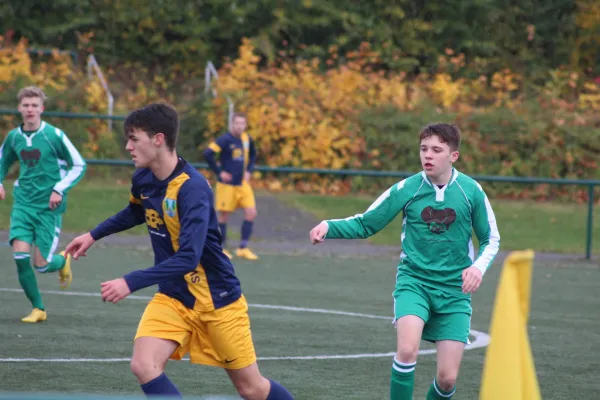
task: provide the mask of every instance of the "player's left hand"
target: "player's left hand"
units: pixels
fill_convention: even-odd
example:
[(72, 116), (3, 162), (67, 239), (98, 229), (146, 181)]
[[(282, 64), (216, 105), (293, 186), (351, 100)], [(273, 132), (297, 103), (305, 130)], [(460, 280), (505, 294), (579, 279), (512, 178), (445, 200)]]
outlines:
[(244, 180), (247, 182), (249, 182), (251, 178), (251, 172), (247, 171), (244, 174)]
[(321, 222), (320, 224), (315, 227), (310, 231), (309, 236), (311, 243), (314, 244), (322, 243), (328, 231), (329, 227), (329, 225), (325, 222)]
[(479, 287), (482, 281), (482, 274), (480, 270), (475, 266), (471, 266), (463, 271), (462, 276), (463, 282), (462, 289), (463, 293), (474, 293)]
[(49, 208), (53, 210), (57, 208), (60, 204), (62, 201), (63, 196), (59, 194), (56, 192), (52, 192), (49, 203)]
[(110, 302), (114, 304), (118, 303), (120, 301), (129, 295), (131, 292), (124, 278), (119, 278), (117, 279), (101, 283), (101, 297), (104, 302)]

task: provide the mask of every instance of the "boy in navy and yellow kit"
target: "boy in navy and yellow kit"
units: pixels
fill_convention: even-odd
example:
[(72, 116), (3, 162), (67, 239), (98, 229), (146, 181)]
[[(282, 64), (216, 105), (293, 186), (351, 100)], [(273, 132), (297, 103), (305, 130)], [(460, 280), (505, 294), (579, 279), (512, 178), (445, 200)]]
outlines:
[[(243, 209), (245, 218), (241, 228), (241, 240), (235, 255), (239, 257), (251, 260), (259, 259), (247, 246), (253, 229), (254, 220), (257, 213), (254, 194), (252, 188), (249, 183), (256, 159), (256, 150), (252, 138), (246, 133), (247, 121), (246, 116), (241, 113), (235, 113), (232, 118), (231, 130), (213, 141), (204, 152), (204, 158), (216, 176), (218, 181), (216, 185), (215, 196), (215, 207), (218, 212), (219, 227), (223, 238), (223, 246), (225, 248), (227, 223), (230, 214), (239, 208)], [(215, 159), (215, 153), (219, 153), (219, 163)], [(223, 250), (228, 257), (233, 257), (228, 251)]]
[(165, 374), (164, 369), (168, 359), (180, 359), (189, 352), (191, 362), (224, 368), (241, 396), (246, 399), (267, 400), (289, 400), (293, 398), (283, 386), (262, 376), (258, 368), (250, 328), (247, 304), (230, 260), (222, 251), (221, 237), (213, 202), (213, 193), (206, 179), (184, 160), (178, 157), (175, 149), (179, 123), (176, 111), (165, 104), (153, 104), (132, 112), (126, 119), (124, 128), (128, 139), (126, 148), (130, 153), (137, 169), (133, 176), (129, 204), (119, 213), (101, 223), (90, 232), (74, 239), (65, 250), (78, 260), (98, 239), (146, 223), (155, 255), (155, 266), (131, 272), (123, 277), (100, 284), (103, 301), (116, 303), (138, 290), (158, 284), (158, 291), (147, 306), (139, 324), (134, 342), (131, 368), (146, 395), (182, 395)]

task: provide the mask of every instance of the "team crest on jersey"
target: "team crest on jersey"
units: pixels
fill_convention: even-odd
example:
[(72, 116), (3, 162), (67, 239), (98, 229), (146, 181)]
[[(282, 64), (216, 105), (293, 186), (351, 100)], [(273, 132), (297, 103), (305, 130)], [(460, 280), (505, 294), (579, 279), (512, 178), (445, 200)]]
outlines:
[(167, 198), (165, 198), (164, 203), (164, 209), (166, 214), (170, 217), (174, 217), (176, 213), (176, 206), (177, 208), (176, 200)]
[(31, 149), (33, 150), (22, 149), (20, 153), (23, 163), (27, 165), (27, 167), (32, 167), (36, 166), (39, 161), (41, 157), (41, 153), (39, 149)]
[(429, 206), (422, 210), (421, 215), (422, 220), (426, 223), (429, 230), (433, 233), (440, 234), (445, 232), (449, 229), (450, 225), (456, 221), (457, 214), (455, 210), (451, 208), (447, 208), (439, 210)]
[(243, 154), (242, 149), (238, 148), (234, 148), (232, 152), (232, 159), (236, 159), (238, 160), (243, 158)]

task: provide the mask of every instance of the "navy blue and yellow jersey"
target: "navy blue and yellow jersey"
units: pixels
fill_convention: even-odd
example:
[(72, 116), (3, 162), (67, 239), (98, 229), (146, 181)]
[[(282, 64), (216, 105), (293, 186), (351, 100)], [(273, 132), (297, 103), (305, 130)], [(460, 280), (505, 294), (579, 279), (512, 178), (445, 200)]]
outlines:
[[(234, 136), (229, 131), (209, 144), (208, 148), (203, 153), (206, 161), (220, 182), (220, 171), (226, 171), (232, 175), (232, 181), (226, 184), (238, 186), (242, 184), (244, 180), (244, 173), (253, 171), (256, 158), (256, 150), (253, 139), (245, 132), (240, 135), (240, 137)], [(219, 153), (219, 164), (215, 159), (215, 153)]]
[(176, 168), (169, 178), (159, 181), (149, 169), (138, 169), (133, 176), (129, 205), (119, 213), (103, 222), (90, 232), (94, 240), (146, 223), (155, 256), (155, 265), (146, 269), (130, 272), (123, 277), (132, 292), (157, 284), (159, 292), (178, 300), (188, 308), (200, 311), (209, 311), (226, 306), (241, 297), (241, 287), (230, 260), (222, 251), (221, 236), (213, 203), (213, 193), (207, 179), (181, 158)]

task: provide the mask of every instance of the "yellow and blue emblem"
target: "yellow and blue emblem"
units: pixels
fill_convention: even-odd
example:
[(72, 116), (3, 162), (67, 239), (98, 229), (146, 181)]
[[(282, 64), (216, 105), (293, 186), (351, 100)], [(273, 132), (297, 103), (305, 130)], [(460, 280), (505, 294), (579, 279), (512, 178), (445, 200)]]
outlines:
[(164, 203), (164, 210), (167, 215), (172, 218), (175, 216), (176, 212), (177, 202), (173, 199), (165, 198)]

